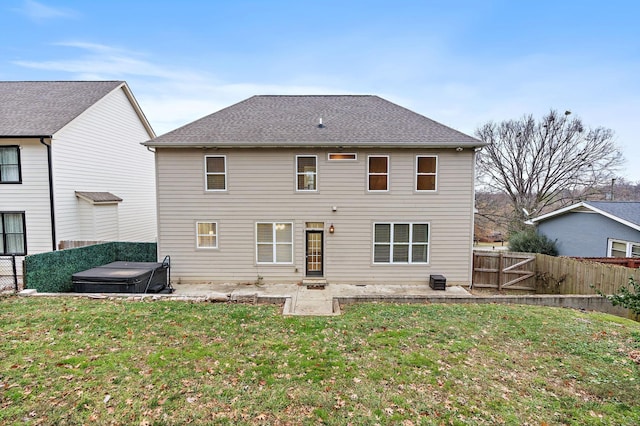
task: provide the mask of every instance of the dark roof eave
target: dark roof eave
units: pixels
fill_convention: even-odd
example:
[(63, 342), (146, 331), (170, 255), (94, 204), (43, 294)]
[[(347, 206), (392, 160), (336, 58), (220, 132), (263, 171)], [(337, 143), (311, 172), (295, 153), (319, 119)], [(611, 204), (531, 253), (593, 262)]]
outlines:
[(259, 144), (253, 143), (204, 143), (200, 142), (184, 143), (155, 143), (152, 141), (148, 141), (141, 144), (151, 148), (238, 148), (245, 149), (268, 148), (330, 148), (351, 149), (374, 148), (413, 149), (417, 148), (438, 149), (455, 149), (459, 147), (465, 149), (485, 147), (487, 143), (480, 141), (476, 143), (465, 142), (459, 143), (364, 143), (360, 144), (346, 143), (339, 144), (335, 143), (319, 143), (315, 142), (309, 143), (263, 143)]
[(54, 136), (50, 134), (43, 134), (41, 135), (0, 135), (0, 139), (32, 139), (47, 138), (51, 139)]

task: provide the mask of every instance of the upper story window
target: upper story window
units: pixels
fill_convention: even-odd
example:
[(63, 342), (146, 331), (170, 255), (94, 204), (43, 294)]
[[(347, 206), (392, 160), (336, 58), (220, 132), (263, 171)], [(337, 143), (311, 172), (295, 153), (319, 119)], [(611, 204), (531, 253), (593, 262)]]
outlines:
[(14, 254), (17, 255), (26, 255), (26, 238), (24, 213), (6, 212), (0, 212), (0, 255)]
[(437, 187), (437, 156), (416, 156), (416, 191), (435, 191)]
[(368, 191), (388, 191), (389, 185), (389, 156), (368, 156)]
[(217, 231), (217, 222), (197, 222), (196, 226), (197, 238), (197, 248), (218, 248)]
[(297, 189), (299, 191), (317, 191), (317, 156), (296, 156), (296, 167)]
[(19, 146), (0, 146), (0, 183), (21, 183), (20, 154)]
[(357, 160), (357, 154), (355, 153), (329, 153), (328, 156), (328, 160), (331, 161), (353, 161)]
[(227, 191), (226, 161), (226, 156), (205, 156), (205, 167), (206, 189), (208, 191)]

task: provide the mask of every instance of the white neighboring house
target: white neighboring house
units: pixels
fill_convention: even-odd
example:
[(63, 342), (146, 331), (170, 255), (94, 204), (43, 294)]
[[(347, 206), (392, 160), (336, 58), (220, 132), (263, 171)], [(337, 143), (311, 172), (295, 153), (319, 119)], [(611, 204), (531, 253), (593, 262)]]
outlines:
[(125, 81), (4, 81), (0, 85), (0, 257), (13, 254), (21, 256), (60, 249), (61, 241), (118, 241), (151, 242), (157, 240), (154, 155), (139, 143), (156, 136)]

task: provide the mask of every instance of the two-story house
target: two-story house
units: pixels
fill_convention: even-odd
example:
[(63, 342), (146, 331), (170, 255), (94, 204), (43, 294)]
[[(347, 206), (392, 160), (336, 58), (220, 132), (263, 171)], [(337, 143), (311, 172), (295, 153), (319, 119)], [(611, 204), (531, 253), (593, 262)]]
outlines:
[(430, 274), (443, 274), (450, 284), (470, 284), (472, 259), (475, 151), (484, 143), (377, 96), (255, 96), (144, 143), (155, 150), (160, 254), (172, 256), (172, 278), (177, 282), (299, 282), (315, 277), (331, 283), (427, 283)]
[(34, 254), (58, 249), (62, 241), (155, 241), (157, 228), (156, 222), (154, 156), (140, 143), (156, 136), (127, 85), (124, 81), (13, 81), (0, 83), (0, 256)]

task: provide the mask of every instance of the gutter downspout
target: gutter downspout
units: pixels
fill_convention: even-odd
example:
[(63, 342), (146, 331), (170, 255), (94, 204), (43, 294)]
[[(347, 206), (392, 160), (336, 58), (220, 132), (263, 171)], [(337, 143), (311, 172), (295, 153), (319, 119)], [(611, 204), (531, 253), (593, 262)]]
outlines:
[(40, 137), (40, 143), (44, 145), (47, 149), (48, 173), (49, 188), (50, 210), (51, 231), (52, 245), (52, 251), (57, 251), (56, 240), (56, 228), (55, 219), (54, 196), (53, 185), (52, 166), (52, 162), (51, 145), (44, 142), (44, 137)]

